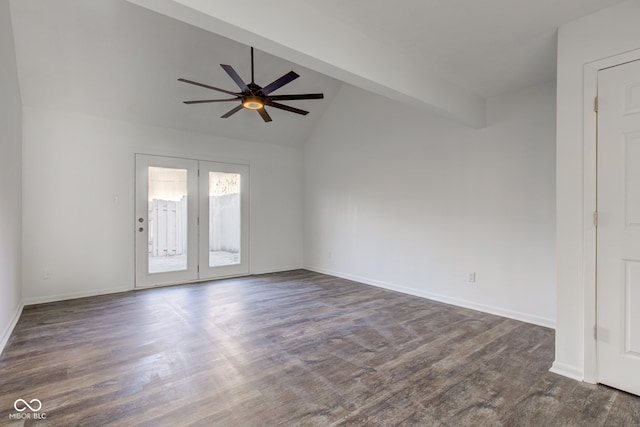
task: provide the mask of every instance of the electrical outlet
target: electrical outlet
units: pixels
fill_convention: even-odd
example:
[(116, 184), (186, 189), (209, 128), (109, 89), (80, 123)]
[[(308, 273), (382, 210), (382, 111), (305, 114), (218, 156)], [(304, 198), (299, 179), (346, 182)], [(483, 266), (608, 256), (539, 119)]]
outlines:
[(467, 273), (467, 282), (470, 283), (475, 283), (476, 281), (476, 273), (474, 272), (471, 272)]
[(43, 274), (43, 280), (48, 280), (50, 277), (50, 273), (47, 271), (46, 270)]

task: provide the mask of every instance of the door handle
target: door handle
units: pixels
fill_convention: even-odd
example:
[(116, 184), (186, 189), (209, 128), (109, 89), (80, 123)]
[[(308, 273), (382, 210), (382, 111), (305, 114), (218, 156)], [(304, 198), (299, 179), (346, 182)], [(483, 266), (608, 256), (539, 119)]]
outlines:
[(139, 227), (138, 230), (139, 232), (143, 232), (144, 228), (143, 227)]
[(144, 218), (140, 217), (139, 219), (138, 217), (138, 222), (142, 223), (143, 221), (144, 223)]

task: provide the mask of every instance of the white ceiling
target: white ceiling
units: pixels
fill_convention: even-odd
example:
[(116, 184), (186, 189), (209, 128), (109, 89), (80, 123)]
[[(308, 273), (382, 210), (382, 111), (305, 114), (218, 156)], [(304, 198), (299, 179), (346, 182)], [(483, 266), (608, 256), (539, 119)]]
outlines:
[[(255, 7), (270, 7), (273, 13), (301, 21), (301, 28), (328, 23), (322, 31), (281, 33), (290, 41), (302, 40), (311, 48), (306, 52), (297, 45), (297, 56), (273, 55), (265, 52), (281, 53), (264, 42), (263, 51), (256, 51), (256, 81), (263, 86), (292, 69), (302, 76), (276, 93), (325, 92), (323, 101), (292, 101), (288, 104), (311, 112), (305, 117), (274, 109), (269, 111), (275, 121), (265, 124), (256, 113), (243, 110), (228, 119), (219, 119), (234, 103), (184, 106), (183, 100), (217, 98), (217, 92), (177, 82), (181, 77), (232, 90), (237, 88), (218, 64), (231, 64), (245, 80), (250, 80), (249, 48), (245, 45), (122, 0), (10, 0), (22, 99), (25, 106), (66, 110), (149, 124), (275, 144), (300, 145), (306, 140), (339, 88), (342, 80), (358, 85), (356, 65), (373, 63), (364, 50), (349, 51), (342, 60), (351, 62), (342, 73), (326, 72), (320, 60), (314, 61), (313, 40), (346, 45), (348, 40), (332, 40), (339, 33), (338, 23), (352, 32), (388, 48), (379, 52), (404, 56), (420, 69), (402, 70), (404, 64), (385, 55), (375, 59), (388, 70), (380, 70), (385, 78), (407, 75), (405, 91), (410, 92), (420, 77), (435, 74), (442, 78), (431, 82), (433, 88), (452, 83), (439, 97), (465, 95), (451, 90), (457, 88), (473, 96), (488, 97), (553, 79), (555, 75), (556, 30), (561, 24), (622, 1), (616, 0), (370, 0), (255, 0)], [(200, 1), (211, 9), (234, 8), (243, 16), (236, 3)], [(261, 47), (259, 38), (256, 43), (232, 31), (219, 31), (227, 36)], [(365, 76), (376, 84), (361, 88), (384, 87), (384, 80)], [(273, 23), (267, 25), (252, 25), (251, 31), (263, 30)], [(325, 73), (316, 72), (296, 64), (305, 64)], [(182, 4), (190, 0), (165, 0)], [(279, 57), (295, 59), (295, 64)]]
[(555, 79), (556, 55), (556, 30), (562, 24), (610, 6), (622, 0), (402, 0), (398, 1), (378, 0), (298, 0), (370, 37), (412, 56), (420, 58), (425, 66), (433, 68), (462, 86), (486, 97), (494, 96), (512, 90)]

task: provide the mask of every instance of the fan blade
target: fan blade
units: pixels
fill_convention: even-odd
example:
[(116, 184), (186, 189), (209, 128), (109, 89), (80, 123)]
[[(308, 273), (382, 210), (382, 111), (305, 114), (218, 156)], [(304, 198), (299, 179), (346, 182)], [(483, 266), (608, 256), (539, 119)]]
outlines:
[(261, 90), (263, 94), (267, 95), (272, 92), (289, 83), (300, 76), (296, 73), (291, 71), (268, 85)]
[(221, 116), (221, 118), (227, 118), (244, 108), (243, 107), (241, 103), (240, 105), (239, 105), (228, 112)]
[(318, 99), (323, 99), (324, 97), (322, 93), (317, 93), (313, 94), (306, 94), (284, 95), (277, 95), (269, 96), (269, 99), (274, 100), (295, 100)]
[(243, 92), (251, 92), (244, 81), (243, 81), (234, 69), (229, 65), (221, 64), (221, 66), (234, 81), (240, 88)]
[(240, 94), (215, 87), (207, 85), (193, 81), (181, 78), (177, 79), (179, 81), (191, 84), (218, 91), (232, 95), (240, 95)]
[(260, 115), (265, 122), (270, 122), (273, 120), (264, 108), (260, 108), (262, 109), (256, 110)]
[(284, 110), (302, 115), (306, 115), (310, 112), (307, 111), (285, 105), (279, 103), (273, 102), (269, 102), (268, 100), (267, 105), (268, 105), (272, 107)]
[(188, 104), (210, 103), (221, 102), (236, 101), (242, 99), (239, 97), (236, 98), (226, 99), (202, 100), (184, 101), (183, 102), (183, 103)]

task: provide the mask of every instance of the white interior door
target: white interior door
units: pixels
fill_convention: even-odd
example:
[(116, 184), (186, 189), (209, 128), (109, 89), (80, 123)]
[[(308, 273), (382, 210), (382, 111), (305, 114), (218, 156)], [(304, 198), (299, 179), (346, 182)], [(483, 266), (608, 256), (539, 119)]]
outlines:
[(199, 178), (200, 190), (200, 273), (202, 278), (213, 278), (247, 274), (249, 270), (249, 167), (244, 165), (199, 161), (200, 174)]
[(598, 203), (597, 256), (597, 356), (598, 382), (640, 395), (640, 60), (600, 71), (598, 75)]
[(144, 155), (136, 155), (136, 218), (135, 222), (136, 244), (136, 287), (143, 287), (190, 282), (198, 279), (198, 162), (194, 160)]

